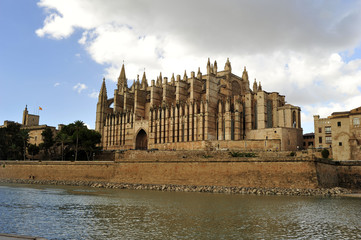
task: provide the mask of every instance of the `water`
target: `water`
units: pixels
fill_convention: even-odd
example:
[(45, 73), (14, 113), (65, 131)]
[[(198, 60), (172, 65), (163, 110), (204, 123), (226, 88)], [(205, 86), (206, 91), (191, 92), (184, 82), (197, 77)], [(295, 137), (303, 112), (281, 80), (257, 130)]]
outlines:
[(98, 189), (79, 187), (67, 187), (23, 185), (0, 185), (0, 233), (40, 236), (50, 239), (361, 239), (361, 198), (290, 197), (284, 196), (261, 196), (171, 192), (164, 192), (133, 190)]

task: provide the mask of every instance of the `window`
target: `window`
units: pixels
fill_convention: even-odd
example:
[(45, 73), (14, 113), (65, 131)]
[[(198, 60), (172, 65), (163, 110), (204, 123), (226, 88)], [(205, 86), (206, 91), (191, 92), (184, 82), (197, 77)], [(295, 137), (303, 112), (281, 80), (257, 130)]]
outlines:
[(340, 127), (341, 126), (341, 122), (337, 122), (337, 126)]
[(313, 146), (313, 142), (308, 142), (308, 146)]
[(306, 142), (303, 142), (303, 146), (306, 146)]
[(353, 119), (353, 124), (355, 127), (360, 125), (360, 119), (356, 117), (354, 118)]
[(328, 126), (326, 127), (325, 128), (325, 133), (327, 134), (331, 134), (331, 128), (332, 127)]
[(322, 143), (322, 137), (319, 137), (319, 143)]
[(326, 136), (326, 143), (332, 143), (332, 137)]
[(318, 131), (320, 133), (322, 133), (322, 128), (319, 128)]
[(342, 146), (342, 142), (339, 142), (339, 146)]

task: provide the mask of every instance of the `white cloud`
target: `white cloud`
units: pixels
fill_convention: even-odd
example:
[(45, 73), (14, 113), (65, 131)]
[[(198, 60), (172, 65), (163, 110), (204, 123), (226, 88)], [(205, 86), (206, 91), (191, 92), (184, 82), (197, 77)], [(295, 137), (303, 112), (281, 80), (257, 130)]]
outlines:
[(89, 97), (94, 98), (98, 98), (99, 92), (97, 91), (93, 91), (92, 93), (88, 94)]
[[(218, 68), (222, 69), (228, 56), (231, 60), (234, 73), (240, 75), (246, 65), (252, 83), (254, 78), (262, 82), (263, 90), (281, 92), (289, 103), (301, 106), (303, 110), (303, 121), (310, 122), (315, 114), (330, 114), (334, 111), (347, 110), (360, 102), (355, 102), (361, 94), (361, 64), (360, 55), (351, 61), (347, 61), (361, 42), (361, 32), (359, 28), (361, 21), (361, 2), (329, 1), (314, 0), (304, 1), (279, 0), (275, 1), (240, 1), (236, 0), (222, 1), (211, 0), (157, 1), (139, 1), (65, 0), (61, 1), (41, 0), (38, 4), (47, 14), (42, 28), (35, 30), (38, 36), (58, 39), (67, 38), (76, 30), (82, 32), (82, 36), (78, 41), (96, 62), (104, 65), (104, 76), (115, 81), (119, 75), (121, 65), (125, 60), (127, 79), (134, 79), (146, 69), (148, 80), (154, 79), (160, 74), (170, 77), (172, 72), (183, 75), (185, 69), (189, 74), (200, 66), (202, 73), (206, 72), (206, 62), (208, 57), (218, 62)], [(85, 89), (78, 84), (76, 88), (79, 93)]]
[(75, 90), (79, 93), (80, 93), (84, 90), (88, 88), (87, 87), (86, 85), (82, 83), (80, 83), (76, 84), (74, 87), (73, 85), (73, 90)]
[(57, 87), (61, 85), (59, 84), (61, 83), (57, 82), (54, 84), (54, 87)]

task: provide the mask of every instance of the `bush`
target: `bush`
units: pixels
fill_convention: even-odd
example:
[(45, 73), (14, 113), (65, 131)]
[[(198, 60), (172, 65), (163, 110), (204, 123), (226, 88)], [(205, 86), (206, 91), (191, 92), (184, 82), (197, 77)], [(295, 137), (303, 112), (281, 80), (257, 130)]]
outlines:
[(295, 156), (296, 154), (296, 153), (292, 151), (290, 154), (290, 156)]
[(322, 157), (325, 159), (327, 159), (328, 158), (330, 153), (329, 152), (327, 149), (323, 149), (321, 152)]
[(236, 151), (234, 152), (229, 152), (230, 156), (235, 157), (256, 157), (256, 154), (254, 153), (244, 153)]

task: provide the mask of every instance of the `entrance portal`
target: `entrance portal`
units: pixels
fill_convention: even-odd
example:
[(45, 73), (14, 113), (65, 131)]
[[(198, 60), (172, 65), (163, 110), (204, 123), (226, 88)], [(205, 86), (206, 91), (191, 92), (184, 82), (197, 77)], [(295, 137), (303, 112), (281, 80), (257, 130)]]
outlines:
[(136, 149), (139, 150), (147, 150), (147, 136), (146, 132), (142, 129), (138, 132), (136, 139)]

